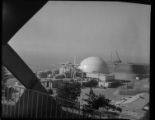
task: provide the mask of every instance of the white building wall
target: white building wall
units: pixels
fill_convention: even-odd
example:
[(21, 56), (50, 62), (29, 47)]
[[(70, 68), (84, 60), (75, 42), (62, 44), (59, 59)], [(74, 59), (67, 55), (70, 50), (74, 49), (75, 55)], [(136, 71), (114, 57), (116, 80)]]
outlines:
[(103, 81), (99, 81), (98, 86), (101, 87), (108, 87), (109, 84), (108, 83)]

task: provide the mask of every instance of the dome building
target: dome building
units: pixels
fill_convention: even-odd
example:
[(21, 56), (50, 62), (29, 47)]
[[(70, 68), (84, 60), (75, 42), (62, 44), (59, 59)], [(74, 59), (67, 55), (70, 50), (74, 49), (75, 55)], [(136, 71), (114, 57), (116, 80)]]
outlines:
[(104, 60), (102, 58), (98, 57), (89, 57), (85, 59), (80, 63), (79, 69), (83, 70), (82, 71), (86, 73), (86, 77), (92, 78), (96, 78), (99, 79), (99, 87), (100, 85), (100, 84), (104, 84), (106, 82), (104, 81), (110, 80), (114, 78), (114, 76), (109, 74), (109, 70), (108, 66)]
[(85, 59), (80, 63), (79, 69), (80, 68), (83, 72), (90, 73), (96, 73), (109, 74), (109, 72), (108, 67), (106, 63), (102, 58), (96, 57), (89, 57)]

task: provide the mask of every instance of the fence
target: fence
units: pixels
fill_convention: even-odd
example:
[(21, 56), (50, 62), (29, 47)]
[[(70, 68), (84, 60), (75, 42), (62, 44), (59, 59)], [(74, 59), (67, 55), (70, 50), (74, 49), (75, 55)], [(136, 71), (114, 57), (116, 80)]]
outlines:
[(5, 118), (67, 118), (104, 118), (106, 117), (102, 115), (101, 112), (96, 113), (98, 114), (87, 113), (82, 110), (80, 105), (77, 101), (77, 103), (69, 101), (65, 99), (54, 97), (53, 97), (49, 94), (47, 94), (37, 91), (34, 90), (17, 87), (13, 87), (15, 88), (7, 88), (2, 91), (2, 117)]

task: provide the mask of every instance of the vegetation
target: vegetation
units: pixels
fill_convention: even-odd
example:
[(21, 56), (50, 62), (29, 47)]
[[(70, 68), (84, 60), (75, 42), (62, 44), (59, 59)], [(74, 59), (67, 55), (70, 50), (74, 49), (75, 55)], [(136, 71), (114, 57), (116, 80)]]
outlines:
[(83, 87), (96, 87), (98, 84), (97, 80), (93, 79), (85, 83), (83, 83)]
[(48, 90), (49, 94), (53, 94), (53, 90), (51, 89)]
[(57, 69), (56, 68), (53, 72), (53, 76), (57, 75), (58, 73), (59, 75), (59, 70)]
[(10, 101), (8, 100), (14, 101), (14, 100), (18, 98), (14, 96), (17, 94), (16, 93), (20, 92), (14, 88), (13, 87), (15, 81), (13, 80), (9, 80), (12, 78), (16, 78), (11, 74), (10, 73), (6, 67), (2, 66), (2, 82), (1, 80), (2, 86), (2, 95), (6, 101)]
[(60, 74), (59, 76), (59, 74), (54, 77), (57, 79), (61, 79), (65, 78), (65, 75), (64, 74)]
[[(74, 106), (77, 101), (78, 96), (80, 96), (81, 91), (81, 87), (79, 83), (73, 82), (74, 83), (64, 82), (62, 86), (59, 88), (58, 87), (57, 94), (58, 99), (59, 98), (66, 99), (68, 100), (64, 100), (63, 102), (60, 103), (64, 105)], [(70, 102), (68, 101), (72, 101), (72, 103)]]
[(113, 110), (113, 111), (117, 111), (121, 112), (122, 111), (120, 107), (114, 106), (116, 105), (111, 104), (111, 100), (110, 100), (104, 97), (106, 96), (102, 95), (97, 95), (93, 92), (92, 87), (89, 93), (90, 94), (86, 94), (88, 97), (88, 99), (85, 99), (83, 100), (87, 102), (87, 105), (84, 106), (84, 111), (87, 112), (91, 113), (95, 111), (93, 110), (98, 110), (99, 108), (103, 108), (104, 111)]
[(63, 80), (54, 80), (56, 81), (52, 81), (52, 88), (61, 88), (63, 85)]
[(7, 85), (6, 84), (9, 77), (7, 73), (8, 72), (6, 68), (3, 66), (2, 67), (1, 71), (2, 75), (2, 81), (1, 79), (2, 88), (2, 95), (4, 95), (5, 91), (5, 90), (7, 87)]
[(8, 78), (7, 71), (7, 70), (3, 65), (1, 71), (2, 69), (1, 73), (2, 71), (2, 82), (1, 80), (2, 85), (2, 89), (5, 89), (6, 87), (6, 83)]
[(10, 100), (15, 101), (16, 98), (14, 97), (15, 95), (18, 91), (12, 87), (8, 88), (6, 88), (5, 91), (5, 100), (9, 101)]

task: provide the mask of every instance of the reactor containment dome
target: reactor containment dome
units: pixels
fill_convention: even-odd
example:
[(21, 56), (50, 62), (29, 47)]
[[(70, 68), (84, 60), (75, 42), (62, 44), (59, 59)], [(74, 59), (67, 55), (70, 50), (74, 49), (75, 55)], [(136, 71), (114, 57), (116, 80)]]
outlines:
[(80, 63), (79, 69), (80, 68), (83, 72), (90, 73), (96, 73), (109, 74), (109, 70), (107, 64), (106, 63), (102, 58), (98, 57), (89, 57), (85, 59)]

